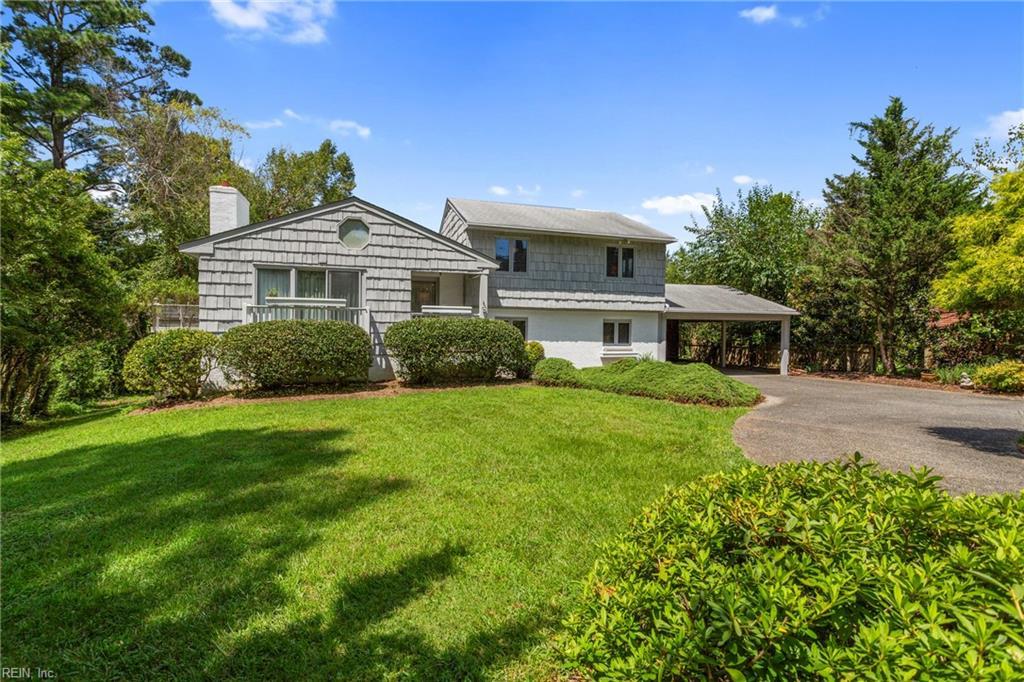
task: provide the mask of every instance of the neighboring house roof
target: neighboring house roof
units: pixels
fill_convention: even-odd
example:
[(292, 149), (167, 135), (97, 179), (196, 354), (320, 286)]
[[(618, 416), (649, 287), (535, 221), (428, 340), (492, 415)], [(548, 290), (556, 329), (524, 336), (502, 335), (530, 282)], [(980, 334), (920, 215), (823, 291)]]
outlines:
[(799, 315), (799, 311), (728, 286), (718, 285), (665, 284), (666, 313), (742, 315)]
[(349, 206), (356, 206), (368, 212), (376, 214), (411, 229), (467, 255), (474, 257), (494, 267), (499, 265), (494, 259), (459, 242), (444, 236), (437, 232), (353, 195), (345, 199), (255, 223), (220, 232), (180, 244), (179, 251), (190, 253), (198, 253), (198, 248), (264, 230), (299, 221)]
[(612, 212), (495, 202), (468, 199), (448, 198), (448, 204), (462, 216), (469, 226), (493, 229), (511, 229), (552, 233), (670, 243), (676, 241), (674, 237), (617, 213)]

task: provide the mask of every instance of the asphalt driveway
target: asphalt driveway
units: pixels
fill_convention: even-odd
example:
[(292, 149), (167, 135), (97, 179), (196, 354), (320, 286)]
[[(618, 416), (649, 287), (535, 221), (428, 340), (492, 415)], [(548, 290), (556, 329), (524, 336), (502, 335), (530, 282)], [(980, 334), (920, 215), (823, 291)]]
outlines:
[(800, 459), (826, 460), (857, 451), (889, 468), (902, 470), (925, 465), (945, 478), (945, 485), (954, 492), (1015, 492), (1024, 489), (1024, 456), (1016, 449), (1016, 440), (1024, 429), (1024, 399), (1000, 397), (795, 376), (732, 373), (736, 378), (759, 387), (768, 399), (737, 422), (733, 438), (750, 459), (767, 464)]

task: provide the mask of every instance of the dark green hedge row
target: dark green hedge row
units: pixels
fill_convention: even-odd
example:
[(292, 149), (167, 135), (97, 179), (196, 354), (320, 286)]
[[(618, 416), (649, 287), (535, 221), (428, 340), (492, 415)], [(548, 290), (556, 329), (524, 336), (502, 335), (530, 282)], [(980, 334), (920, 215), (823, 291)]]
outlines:
[(441, 383), (457, 381), (487, 381), (506, 375), (527, 376), (529, 371), (523, 339), (519, 331), (507, 322), (474, 317), (466, 318), (423, 317), (399, 322), (389, 327), (385, 333), (384, 342), (389, 354), (394, 361), (396, 373), (401, 380), (414, 384)]
[(678, 402), (728, 406), (748, 406), (756, 403), (761, 395), (758, 389), (727, 376), (703, 363), (695, 363), (680, 365), (652, 360), (623, 359), (606, 366), (576, 369), (569, 361), (553, 358), (539, 362), (533, 373), (534, 380), (546, 385), (590, 388), (602, 391), (670, 400)]
[(331, 384), (367, 381), (372, 358), (371, 341), (366, 331), (350, 322), (333, 321), (280, 320), (241, 325), (232, 328), (221, 336), (218, 361), (228, 379), (250, 389), (266, 389), (314, 384)]
[(643, 513), (623, 539), (607, 547), (586, 583), (581, 600), (568, 619), (561, 650), (567, 666), (589, 677), (626, 680), (658, 679), (771, 680), (826, 679), (1021, 679), (1024, 659), (1024, 495), (950, 497), (926, 471), (910, 475), (885, 473), (856, 459), (848, 462), (786, 464), (775, 467), (752, 467), (704, 478), (670, 493)]

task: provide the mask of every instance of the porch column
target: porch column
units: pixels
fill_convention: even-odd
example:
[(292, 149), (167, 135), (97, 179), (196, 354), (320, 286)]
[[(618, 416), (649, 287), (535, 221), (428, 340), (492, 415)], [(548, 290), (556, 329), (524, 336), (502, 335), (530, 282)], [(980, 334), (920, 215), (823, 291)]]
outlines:
[(720, 367), (724, 368), (726, 364), (727, 336), (727, 322), (723, 320), (721, 324), (720, 353)]
[(486, 317), (487, 312), (488, 292), (488, 271), (482, 271), (479, 276), (478, 307), (478, 315), (482, 318)]
[(788, 315), (781, 320), (780, 356), (781, 354), (779, 375), (788, 375), (789, 354), (790, 342), (790, 330), (791, 320)]

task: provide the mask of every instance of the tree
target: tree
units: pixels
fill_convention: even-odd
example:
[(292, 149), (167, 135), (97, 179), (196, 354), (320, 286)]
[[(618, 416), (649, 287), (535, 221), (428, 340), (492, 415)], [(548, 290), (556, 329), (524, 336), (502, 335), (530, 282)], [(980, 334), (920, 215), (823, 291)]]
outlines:
[(979, 178), (964, 168), (964, 163), (952, 147), (953, 128), (940, 132), (907, 116), (901, 99), (892, 98), (883, 116), (850, 124), (864, 155), (852, 157), (858, 169), (848, 175), (836, 175), (826, 181), (827, 214), (817, 255), (826, 280), (855, 294), (866, 317), (872, 321), (881, 361), (887, 374), (896, 373), (896, 352), (903, 352), (909, 360), (919, 361), (931, 282), (942, 272), (949, 253), (951, 218), (977, 205)]
[(1001, 150), (994, 149), (991, 138), (984, 138), (976, 141), (973, 152), (974, 162), (977, 167), (985, 170), (994, 175), (1001, 175), (1016, 170), (1024, 169), (1024, 123), (1011, 126)]
[(677, 262), (681, 274), (694, 283), (725, 284), (778, 302), (787, 303), (793, 278), (805, 262), (809, 240), (819, 221), (818, 212), (803, 203), (798, 195), (773, 191), (771, 186), (755, 186), (748, 192), (738, 191), (736, 204), (725, 203), (720, 194), (711, 208), (703, 207), (707, 225), (702, 227), (695, 223), (687, 229), (696, 236), (685, 252), (686, 262)]
[(116, 275), (105, 259), (94, 247), (93, 238), (86, 226), (98, 207), (84, 190), (84, 178), (79, 174), (45, 168), (31, 161), (28, 144), (20, 135), (4, 135), (0, 147), (0, 196), (4, 212), (4, 224), (0, 236), (3, 258), (0, 268), (0, 322), (4, 338), (0, 354), (0, 419), (6, 420), (43, 411), (48, 403), (50, 362), (58, 352), (73, 342), (107, 337), (119, 326), (121, 294)]
[(985, 206), (973, 212), (958, 216), (953, 222), (952, 236), (955, 247), (955, 256), (945, 274), (933, 283), (934, 304), (943, 309), (976, 312), (988, 310), (1024, 310), (1024, 170), (1003, 174), (994, 180), (991, 187), (994, 199)]
[(3, 113), (12, 129), (49, 153), (54, 169), (64, 169), (75, 159), (87, 160), (107, 143), (103, 122), (116, 112), (132, 108), (146, 98), (198, 102), (194, 94), (172, 88), (167, 78), (187, 76), (191, 62), (168, 46), (158, 47), (146, 37), (153, 20), (143, 8), (144, 0), (7, 0), (10, 22), (2, 28), (10, 46), (4, 59), (3, 75), (13, 86), (4, 101)]
[(255, 196), (249, 197), (252, 204), (254, 220), (266, 219), (344, 199), (351, 196), (356, 184), (354, 168), (347, 153), (339, 151), (333, 142), (327, 138), (316, 151), (294, 152), (285, 148), (273, 148), (255, 172), (260, 186), (255, 189)]

